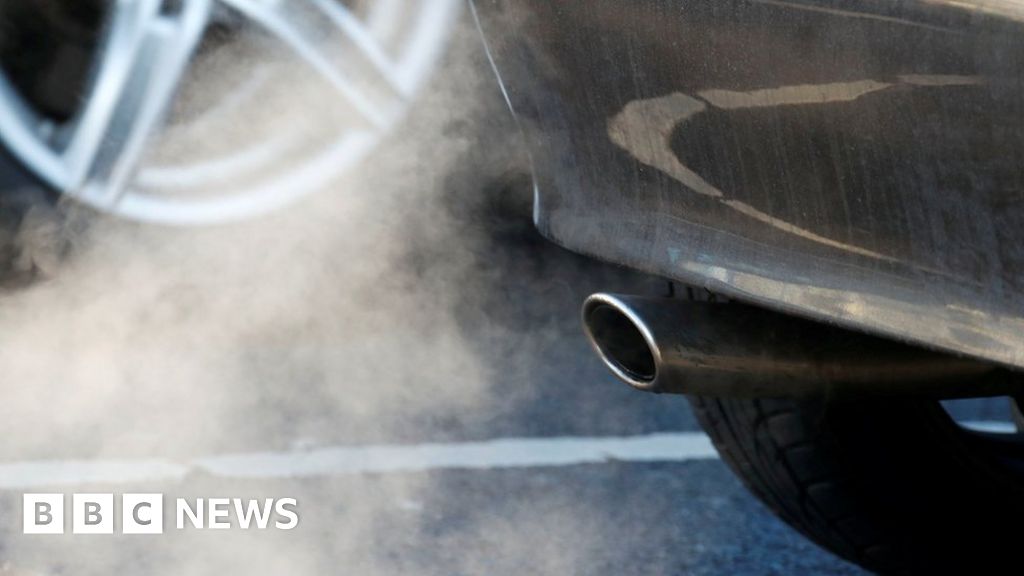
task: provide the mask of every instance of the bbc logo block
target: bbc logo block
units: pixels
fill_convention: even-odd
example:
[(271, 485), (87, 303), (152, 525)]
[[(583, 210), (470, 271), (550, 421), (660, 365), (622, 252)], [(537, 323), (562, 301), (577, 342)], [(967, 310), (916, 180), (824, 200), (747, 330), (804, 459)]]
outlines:
[(62, 534), (64, 530), (63, 503), (64, 494), (23, 494), (23, 533), (28, 534)]
[[(113, 534), (113, 494), (77, 494), (72, 495), (72, 516), (73, 534)], [(37, 522), (40, 516), (35, 515)]]
[(159, 534), (163, 532), (163, 494), (122, 494), (122, 532), (126, 534)]
[[(113, 534), (115, 526), (115, 502), (113, 494), (74, 493), (71, 498), (71, 526), (73, 534)], [(23, 494), (23, 533), (28, 534), (63, 534), (65, 529), (65, 494)], [(159, 534), (163, 532), (163, 494), (123, 494), (121, 500), (121, 532), (127, 534)]]

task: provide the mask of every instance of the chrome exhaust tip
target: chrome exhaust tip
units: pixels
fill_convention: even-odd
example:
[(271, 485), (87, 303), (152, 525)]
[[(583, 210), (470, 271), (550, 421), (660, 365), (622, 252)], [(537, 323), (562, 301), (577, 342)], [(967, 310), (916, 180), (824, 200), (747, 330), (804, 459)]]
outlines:
[(584, 333), (603, 362), (618, 379), (639, 390), (660, 393), (761, 397), (847, 392), (855, 394), (910, 395), (946, 398), (1024, 392), (1024, 378), (991, 363), (931, 350), (840, 327), (737, 303), (696, 302), (680, 299), (598, 293), (588, 297), (581, 308)]
[(603, 293), (588, 296), (583, 305), (582, 316), (584, 331), (591, 345), (604, 363), (616, 377), (633, 387), (641, 390), (658, 392), (657, 385), (661, 356), (659, 346), (651, 327), (645, 321), (641, 314), (626, 297)]

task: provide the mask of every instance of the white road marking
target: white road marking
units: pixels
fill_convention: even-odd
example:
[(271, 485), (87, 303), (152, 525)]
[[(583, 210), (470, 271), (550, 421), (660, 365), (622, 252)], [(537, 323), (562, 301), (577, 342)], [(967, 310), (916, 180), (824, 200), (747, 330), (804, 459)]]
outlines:
[(403, 445), (376, 445), (320, 448), (305, 451), (244, 453), (201, 458), (185, 462), (155, 459), (125, 460), (61, 460), (10, 462), (0, 464), (0, 489), (35, 489), (46, 487), (88, 484), (118, 484), (163, 481), (179, 481), (191, 472), (229, 479), (295, 478), (339, 475), (415, 472), (456, 469), (469, 470), (563, 466), (617, 461), (634, 462), (675, 462), (718, 458), (708, 436), (699, 432), (674, 432), (624, 437), (505, 438), (479, 442)]
[(184, 466), (165, 460), (141, 459), (139, 460), (50, 460), (15, 462), (0, 464), (0, 488), (5, 489), (91, 484), (124, 483), (177, 480), (184, 476), (189, 469)]
[[(163, 459), (45, 460), (0, 463), (0, 489), (33, 489), (91, 484), (136, 484), (144, 482), (177, 482), (193, 473), (227, 479), (301, 478), (343, 475), (419, 472), (437, 470), (478, 470), (565, 466), (614, 462), (679, 462), (719, 458), (710, 440), (703, 432), (667, 432), (623, 437), (582, 437), (506, 438), (477, 442), (392, 445), (341, 446), (279, 452), (253, 452), (198, 458), (183, 462)], [(960, 425), (975, 430), (993, 432), (1013, 432), (1013, 423), (995, 421), (964, 421)]]

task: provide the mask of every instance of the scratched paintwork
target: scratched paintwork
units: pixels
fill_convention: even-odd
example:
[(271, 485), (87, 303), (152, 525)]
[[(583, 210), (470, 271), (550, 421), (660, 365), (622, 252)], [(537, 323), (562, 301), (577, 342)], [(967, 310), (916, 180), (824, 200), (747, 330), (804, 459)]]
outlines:
[(531, 150), (538, 192), (536, 213), (539, 230), (568, 248), (784, 310), (1013, 365), (1024, 366), (1024, 3), (989, 2), (811, 0), (804, 2), (736, 0), (600, 0), (549, 2), (542, 0), (474, 0), (485, 39)]

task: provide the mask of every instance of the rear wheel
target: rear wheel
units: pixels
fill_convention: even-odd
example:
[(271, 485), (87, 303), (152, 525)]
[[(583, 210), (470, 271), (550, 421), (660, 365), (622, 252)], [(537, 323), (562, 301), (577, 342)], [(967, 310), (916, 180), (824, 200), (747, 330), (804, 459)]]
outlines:
[(914, 399), (833, 399), (824, 397), (769, 399), (690, 397), (695, 412), (724, 459), (756, 495), (782, 519), (825, 548), (864, 567), (884, 573), (983, 573), (987, 574), (1020, 573), (1024, 531), (1020, 527), (1024, 505), (1024, 472), (1017, 439), (972, 432), (958, 426), (937, 401)]

